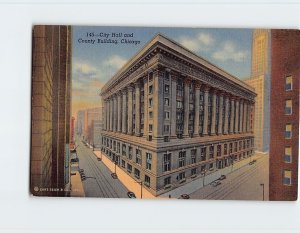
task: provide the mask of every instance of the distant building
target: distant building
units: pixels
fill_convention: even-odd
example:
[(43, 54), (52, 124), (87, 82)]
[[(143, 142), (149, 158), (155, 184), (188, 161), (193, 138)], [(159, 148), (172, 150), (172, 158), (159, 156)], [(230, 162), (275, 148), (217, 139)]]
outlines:
[(299, 118), (299, 91), (300, 69), (300, 30), (271, 30), (272, 38), (272, 51), (271, 94), (271, 124), (270, 147), (270, 159), (269, 190), (269, 200), (296, 200), (298, 187), (298, 170)]
[(254, 114), (255, 114), (254, 130), (255, 142), (255, 150), (262, 152), (269, 152), (270, 124), (270, 62), (271, 58), (270, 53), (271, 49), (270, 36), (270, 31), (263, 29), (256, 29), (253, 31), (252, 48), (252, 62), (251, 75), (250, 79), (244, 81), (252, 87), (253, 87), (257, 95), (255, 102), (256, 102)]
[(79, 136), (83, 136), (84, 132), (85, 121), (85, 117), (86, 115), (85, 110), (81, 110), (77, 112), (77, 121), (76, 119), (77, 125), (77, 133)]
[(102, 120), (93, 120), (92, 126), (93, 125), (91, 134), (92, 138), (91, 137), (92, 142), (91, 143), (96, 149), (100, 149), (101, 148), (102, 136), (101, 132), (103, 127), (103, 125)]
[(189, 182), (197, 177), (214, 172), (229, 166), (235, 161), (250, 157), (254, 153), (253, 117), (255, 93), (253, 89), (245, 83), (192, 53), (177, 43), (161, 35), (157, 35), (137, 54), (111, 79), (105, 85), (101, 91), (103, 110), (102, 150), (103, 154), (115, 162), (134, 179), (142, 183), (144, 187), (156, 196)]
[(33, 31), (32, 52), (32, 101), (31, 124), (31, 174), (30, 181), (31, 192), (35, 195), (64, 196), (69, 194), (64, 190), (68, 188), (70, 175), (69, 168), (69, 156), (70, 126), (71, 118), (70, 114), (71, 84), (71, 26), (34, 26)]
[(86, 124), (87, 124), (85, 128), (86, 128), (85, 133), (85, 138), (87, 142), (91, 145), (95, 144), (94, 143), (94, 122), (96, 121), (100, 121), (102, 118), (102, 109), (100, 108), (93, 108), (89, 109), (86, 109)]

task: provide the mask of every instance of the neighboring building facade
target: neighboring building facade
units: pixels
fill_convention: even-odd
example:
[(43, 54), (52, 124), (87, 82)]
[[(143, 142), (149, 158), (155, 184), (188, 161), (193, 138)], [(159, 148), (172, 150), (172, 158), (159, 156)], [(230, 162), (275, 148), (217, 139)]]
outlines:
[(94, 143), (94, 121), (100, 121), (100, 120), (102, 117), (102, 109), (100, 108), (92, 108), (86, 110), (86, 124), (87, 124), (85, 128), (86, 128), (85, 134), (86, 142), (87, 142), (91, 145), (95, 144)]
[(75, 117), (73, 117), (71, 118), (70, 131), (70, 147), (74, 147), (75, 141), (75, 133), (74, 135), (75, 131)]
[(71, 27), (67, 26), (35, 26), (33, 30), (32, 76), (32, 85), (31, 146), (31, 176), (30, 180), (31, 184), (31, 192), (35, 195), (64, 196), (69, 194), (64, 191), (68, 187), (70, 174), (69, 171), (69, 158), (70, 124), (71, 118), (70, 114), (71, 84)]
[(92, 126), (93, 124), (91, 135), (92, 145), (93, 145), (95, 149), (99, 149), (101, 148), (102, 136), (101, 132), (102, 132), (103, 125), (102, 120), (93, 120)]
[(300, 30), (272, 30), (272, 59), (271, 102), (271, 127), (270, 150), (269, 200), (296, 200), (298, 187), (298, 169), (299, 119), (299, 90), (300, 68)]
[(86, 111), (85, 110), (81, 110), (77, 112), (77, 121), (76, 119), (77, 125), (77, 133), (79, 136), (83, 136), (85, 129), (84, 130), (85, 124)]
[(253, 31), (252, 48), (252, 59), (251, 78), (244, 81), (249, 85), (254, 88), (257, 95), (255, 102), (255, 120), (254, 125), (255, 147), (256, 150), (262, 152), (269, 152), (270, 134), (270, 64), (271, 58), (270, 53), (271, 49), (270, 34), (270, 30), (262, 29), (256, 29)]
[(157, 35), (114, 76), (101, 90), (103, 109), (102, 152), (135, 179), (142, 182), (146, 189), (155, 195), (159, 195), (194, 179), (198, 176), (202, 176), (231, 165), (233, 162), (250, 156), (254, 153), (253, 117), (255, 93), (253, 89), (242, 81), (234, 77), (163, 36)]

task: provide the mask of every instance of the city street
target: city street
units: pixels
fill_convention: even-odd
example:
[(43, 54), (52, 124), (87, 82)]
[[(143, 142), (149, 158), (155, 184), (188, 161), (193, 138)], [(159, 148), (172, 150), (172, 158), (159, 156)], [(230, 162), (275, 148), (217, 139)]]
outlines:
[(269, 185), (269, 155), (262, 155), (257, 158), (257, 162), (251, 165), (246, 165), (235, 171), (231, 173), (227, 174), (227, 178), (221, 181), (221, 184), (215, 187), (208, 185), (190, 194), (191, 199), (199, 199), (238, 200), (268, 200), (269, 193), (268, 189)]
[(110, 170), (101, 162), (97, 160), (96, 156), (94, 154), (92, 149), (83, 144), (79, 137), (76, 137), (76, 145), (80, 145), (77, 148), (77, 155), (79, 159), (79, 168), (84, 169), (84, 173), (87, 179), (83, 181), (83, 185), (86, 197), (95, 197), (116, 198), (128, 198), (127, 195), (128, 190), (126, 188), (118, 179), (112, 179)]

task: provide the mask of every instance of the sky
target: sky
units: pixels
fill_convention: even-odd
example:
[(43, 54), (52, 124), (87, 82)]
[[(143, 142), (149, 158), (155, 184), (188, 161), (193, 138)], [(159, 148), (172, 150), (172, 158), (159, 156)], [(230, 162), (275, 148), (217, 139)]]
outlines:
[[(160, 33), (177, 42), (193, 52), (231, 74), (243, 80), (250, 77), (251, 65), (251, 57), (252, 29), (234, 29), (180, 28), (148, 27), (101, 27), (73, 26), (72, 39), (72, 115), (76, 117), (78, 110), (95, 107), (100, 107), (101, 103), (101, 99), (99, 95), (101, 88), (124, 64), (146, 44), (158, 33)], [(119, 40), (117, 44), (111, 43), (97, 43), (99, 39)], [(121, 39), (136, 41), (136, 43), (121, 43)], [(122, 38), (112, 37), (113, 33), (117, 34), (122, 33)], [(125, 38), (125, 34), (129, 36)]]

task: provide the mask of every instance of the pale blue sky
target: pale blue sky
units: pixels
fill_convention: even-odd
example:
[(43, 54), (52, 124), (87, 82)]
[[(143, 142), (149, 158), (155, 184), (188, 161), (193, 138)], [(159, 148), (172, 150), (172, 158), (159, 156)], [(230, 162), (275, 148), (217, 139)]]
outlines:
[[(242, 80), (250, 76), (251, 62), (251, 53), (252, 29), (212, 29), (200, 28), (202, 29), (190, 28), (136, 27), (98, 27), (76, 26), (73, 29), (72, 71), (73, 87), (73, 115), (79, 108), (99, 106), (100, 102), (99, 92), (101, 88), (118, 70), (123, 65), (140, 49), (155, 36), (155, 34), (160, 33), (181, 44), (200, 56)], [(93, 33), (97, 34), (104, 33), (133, 33), (134, 37), (129, 39), (140, 41), (139, 45), (117, 43), (119, 44), (105, 44), (97, 43), (91, 44), (83, 43), (79, 43), (78, 39), (94, 39), (97, 41), (99, 37), (87, 37), (87, 33)], [(111, 36), (107, 38), (113, 39)]]

